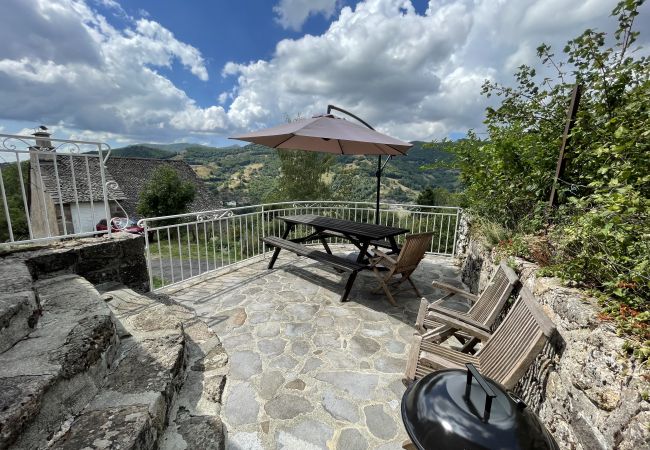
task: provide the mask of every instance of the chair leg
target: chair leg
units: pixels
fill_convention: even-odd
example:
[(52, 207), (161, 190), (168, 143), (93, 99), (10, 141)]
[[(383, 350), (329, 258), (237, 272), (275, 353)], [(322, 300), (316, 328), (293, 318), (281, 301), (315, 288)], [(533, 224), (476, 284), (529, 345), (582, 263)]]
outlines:
[(422, 295), (416, 286), (411, 279), (410, 274), (406, 277), (407, 279), (407, 280), (413, 288), (415, 290), (416, 294), (418, 297), (422, 297)]
[(419, 333), (422, 334), (426, 331), (423, 325), (424, 320), (426, 316), (429, 304), (426, 299), (422, 298), (418, 312), (417, 318), (416, 319), (415, 326)]
[(379, 271), (374, 267), (373, 266), (373, 271), (378, 279), (390, 303), (394, 306), (398, 306), (393, 297), (387, 285), (386, 284), (386, 280), (391, 278), (392, 272), (389, 272), (389, 273), (385, 280), (381, 275)]
[(474, 337), (473, 337), (467, 341), (463, 346), (461, 350), (462, 353), (476, 354), (476, 350), (474, 348), (480, 341), (480, 340)]
[(415, 291), (418, 297), (422, 297), (421, 293), (420, 292), (415, 285), (411, 279), (410, 276), (413, 272), (414, 271), (408, 271), (410, 272), (405, 272), (401, 274), (403, 276), (399, 280), (395, 286), (395, 287), (399, 287), (400, 285), (406, 281), (410, 282), (409, 283)]
[(402, 446), (403, 449), (406, 450), (417, 450), (417, 448), (413, 442), (407, 439), (408, 440), (403, 441)]
[(415, 381), (415, 377), (419, 356), (422, 337), (418, 335), (414, 335), (412, 339), (411, 346), (408, 356), (404, 376), (402, 379), (402, 383), (407, 387)]

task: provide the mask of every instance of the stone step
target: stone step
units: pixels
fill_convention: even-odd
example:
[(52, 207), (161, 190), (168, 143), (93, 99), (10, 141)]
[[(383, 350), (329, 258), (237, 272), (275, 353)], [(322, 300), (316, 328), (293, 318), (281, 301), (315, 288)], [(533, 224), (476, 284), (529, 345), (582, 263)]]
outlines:
[(5, 260), (0, 260), (0, 304), (0, 353), (5, 352), (31, 332), (37, 323), (40, 311), (38, 301), (32, 290), (32, 277), (25, 263), (11, 259)]
[[(99, 390), (114, 356), (119, 341), (110, 311), (92, 285), (77, 275), (63, 275), (33, 283), (33, 288), (40, 301), (42, 315), (35, 329), (0, 355), (0, 448), (43, 448), (66, 419), (81, 412)], [(22, 301), (31, 302), (30, 295), (24, 295)]]
[(96, 448), (100, 442), (102, 448), (151, 449), (156, 448), (169, 421), (170, 413), (185, 377), (187, 362), (186, 339), (182, 322), (187, 311), (163, 304), (127, 288), (105, 293), (104, 297), (116, 320), (121, 343), (113, 365), (107, 375), (103, 386), (81, 414), (63, 428), (50, 447), (56, 449)]
[(141, 339), (152, 334), (166, 336), (164, 330), (175, 321), (182, 322), (187, 366), (183, 382), (178, 394), (168, 406), (168, 423), (158, 443), (159, 448), (164, 449), (187, 448), (191, 449), (220, 450), (224, 449), (224, 432), (220, 417), (222, 394), (226, 380), (228, 358), (219, 339), (206, 323), (197, 317), (194, 311), (177, 303), (165, 295), (154, 294), (140, 295), (129, 289), (118, 289), (106, 293), (106, 298), (110, 298), (109, 304), (115, 314), (124, 325), (122, 332)]
[(150, 293), (143, 297), (128, 289), (118, 289), (106, 294), (111, 297), (110, 304), (115, 314), (127, 324), (141, 323), (131, 315), (131, 311), (150, 310), (151, 319), (157, 324), (174, 317), (182, 321), (186, 347), (187, 369), (181, 388), (169, 411), (168, 424), (158, 444), (161, 450), (185, 448), (191, 449), (220, 450), (224, 448), (224, 429), (220, 418), (221, 406), (221, 399), (226, 380), (228, 358), (216, 334), (190, 308), (184, 307), (165, 295)]

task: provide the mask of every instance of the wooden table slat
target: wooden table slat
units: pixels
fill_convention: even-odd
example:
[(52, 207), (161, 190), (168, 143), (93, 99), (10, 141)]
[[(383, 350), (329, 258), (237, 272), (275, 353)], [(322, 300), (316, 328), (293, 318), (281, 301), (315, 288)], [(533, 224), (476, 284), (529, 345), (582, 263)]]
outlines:
[(362, 223), (341, 219), (326, 217), (310, 214), (298, 215), (280, 217), (280, 219), (288, 223), (308, 225), (318, 228), (349, 234), (358, 238), (362, 238), (372, 240), (380, 240), (406, 233), (410, 230), (409, 229), (392, 227), (381, 225)]

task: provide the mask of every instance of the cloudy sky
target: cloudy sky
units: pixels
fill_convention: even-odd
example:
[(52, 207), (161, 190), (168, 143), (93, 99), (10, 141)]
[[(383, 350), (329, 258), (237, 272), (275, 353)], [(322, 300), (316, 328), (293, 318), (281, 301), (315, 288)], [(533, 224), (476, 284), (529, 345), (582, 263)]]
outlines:
[[(43, 123), (55, 130), (56, 137), (104, 140), (117, 147), (132, 142), (197, 142), (228, 146), (227, 136), (283, 122), (286, 118), (324, 113), (329, 103), (348, 109), (381, 130), (408, 141), (462, 136), (469, 128), (480, 128), (487, 100), (479, 94), (484, 79), (512, 82), (512, 74), (521, 63), (536, 64), (535, 49), (542, 41), (553, 45), (559, 54), (564, 43), (589, 27), (613, 32), (616, 23), (609, 16), (616, 0), (428, 0), (234, 0), (0, 0), (4, 18), (0, 33), (0, 133), (16, 133)], [(644, 5), (638, 29), (648, 24), (648, 5)]]

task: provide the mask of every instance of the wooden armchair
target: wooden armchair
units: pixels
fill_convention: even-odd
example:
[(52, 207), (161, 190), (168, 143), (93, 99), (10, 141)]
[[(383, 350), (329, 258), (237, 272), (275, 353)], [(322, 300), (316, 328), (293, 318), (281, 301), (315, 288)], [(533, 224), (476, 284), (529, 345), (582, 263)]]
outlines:
[(408, 384), (436, 370), (448, 368), (463, 368), (466, 363), (472, 362), (482, 374), (502, 384), (507, 388), (513, 387), (542, 349), (547, 339), (551, 338), (556, 328), (543, 311), (528, 289), (522, 288), (516, 301), (509, 313), (492, 335), (470, 325), (463, 326), (462, 331), (478, 338), (485, 343), (475, 356), (433, 343), (424, 341), (420, 335), (414, 336), (403, 381)]
[[(401, 285), (404, 281), (408, 281), (415, 291), (417, 296), (421, 297), (420, 293), (410, 277), (424, 256), (425, 252), (430, 248), (433, 236), (433, 232), (407, 235), (405, 242), (398, 255), (389, 255), (378, 250), (373, 250), (377, 256), (371, 259), (370, 265), (381, 286), (392, 305), (397, 306), (389, 287), (389, 283), (394, 276), (402, 275), (396, 282), (395, 287)], [(386, 272), (380, 272), (377, 267), (381, 265), (389, 270)]]
[[(432, 286), (450, 292), (450, 293), (437, 301), (430, 304), (426, 299), (422, 299), (415, 325), (417, 330), (421, 333), (423, 341), (440, 342), (455, 334), (464, 345), (463, 352), (471, 349), (477, 341), (477, 338), (469, 339), (457, 332), (465, 325), (470, 325), (485, 332), (489, 333), (511, 293), (520, 283), (516, 273), (502, 261), (486, 287), (479, 296), (469, 293), (450, 285), (433, 281)], [(468, 312), (462, 312), (443, 307), (443, 302), (455, 295), (460, 295), (470, 300), (472, 304)]]

